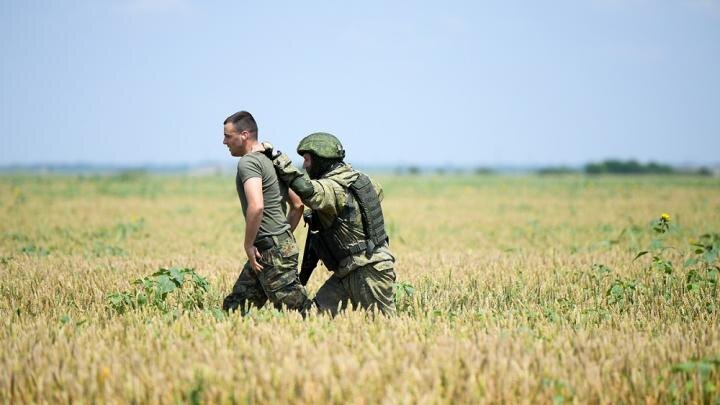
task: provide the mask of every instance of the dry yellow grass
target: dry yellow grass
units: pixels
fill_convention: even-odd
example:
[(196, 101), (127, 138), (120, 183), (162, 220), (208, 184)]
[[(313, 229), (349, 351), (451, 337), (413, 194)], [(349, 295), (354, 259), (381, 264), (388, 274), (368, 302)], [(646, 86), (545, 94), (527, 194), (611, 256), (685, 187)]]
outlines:
[[(120, 402), (165, 403), (178, 401), (235, 402), (361, 403), (536, 402), (648, 403), (717, 401), (720, 384), (720, 328), (718, 324), (718, 287), (706, 284), (698, 292), (687, 289), (683, 261), (694, 255), (687, 240), (707, 232), (720, 232), (720, 183), (715, 179), (660, 177), (641, 178), (381, 177), (386, 189), (384, 208), (397, 262), (398, 279), (415, 286), (414, 296), (400, 300), (400, 316), (390, 319), (350, 311), (334, 319), (316, 315), (304, 321), (296, 314), (263, 309), (245, 318), (235, 315), (223, 320), (203, 311), (185, 311), (176, 319), (149, 307), (119, 315), (107, 308), (107, 294), (132, 288), (131, 282), (162, 267), (193, 267), (213, 285), (206, 304), (217, 307), (234, 281), (243, 262), (242, 240), (243, 222), (232, 179), (223, 177), (122, 176), (114, 177), (0, 177), (0, 342), (0, 401), (5, 402)], [(671, 276), (649, 268), (650, 257), (633, 258), (654, 237), (649, 222), (664, 212), (670, 213), (673, 226), (665, 244), (676, 247), (662, 254), (675, 265)], [(624, 290), (618, 303), (607, 292), (617, 280), (637, 286)], [(313, 294), (329, 273), (319, 268), (308, 288)], [(679, 369), (673, 366), (698, 360)], [(295, 233), (302, 242), (304, 229)]]

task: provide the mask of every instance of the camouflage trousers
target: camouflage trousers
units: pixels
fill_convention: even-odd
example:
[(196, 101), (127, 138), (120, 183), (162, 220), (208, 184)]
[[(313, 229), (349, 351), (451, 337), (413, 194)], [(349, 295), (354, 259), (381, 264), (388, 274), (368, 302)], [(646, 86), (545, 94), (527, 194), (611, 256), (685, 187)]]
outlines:
[(305, 287), (301, 285), (297, 275), (298, 257), (298, 249), (292, 232), (288, 231), (280, 235), (272, 237), (275, 245), (271, 248), (261, 252), (262, 258), (259, 262), (264, 268), (259, 272), (254, 271), (250, 262), (246, 262), (231, 292), (223, 301), (223, 309), (227, 311), (240, 310), (243, 315), (252, 307), (261, 308), (268, 300), (278, 309), (287, 308), (300, 311), (303, 315), (311, 308), (312, 302), (308, 297)]
[(353, 309), (377, 310), (387, 316), (395, 315), (396, 310), (394, 301), (393, 284), (396, 279), (392, 261), (387, 260), (381, 262), (370, 264), (357, 268), (341, 278), (334, 274), (330, 277), (318, 291), (314, 300), (319, 310), (328, 312), (335, 316), (339, 310), (345, 310), (350, 304)]

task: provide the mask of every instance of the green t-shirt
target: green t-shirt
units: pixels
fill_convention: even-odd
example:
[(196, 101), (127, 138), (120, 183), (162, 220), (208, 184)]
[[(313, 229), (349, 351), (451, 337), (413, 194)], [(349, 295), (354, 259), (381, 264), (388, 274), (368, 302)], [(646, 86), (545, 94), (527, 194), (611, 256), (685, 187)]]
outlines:
[(287, 189), (278, 179), (271, 161), (261, 152), (252, 152), (240, 158), (238, 165), (236, 179), (236, 187), (241, 203), (243, 213), (246, 217), (247, 201), (243, 185), (247, 179), (255, 177), (261, 178), (264, 208), (259, 230), (256, 239), (262, 237), (281, 234), (290, 228), (287, 218)]

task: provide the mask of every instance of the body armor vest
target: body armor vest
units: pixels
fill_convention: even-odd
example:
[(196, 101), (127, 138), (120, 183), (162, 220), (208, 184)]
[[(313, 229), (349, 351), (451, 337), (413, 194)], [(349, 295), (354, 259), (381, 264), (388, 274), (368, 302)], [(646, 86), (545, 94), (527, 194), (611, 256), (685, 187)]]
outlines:
[(335, 270), (341, 261), (347, 257), (362, 252), (368, 257), (372, 255), (376, 247), (380, 246), (388, 240), (384, 225), (384, 220), (379, 198), (368, 176), (360, 172), (358, 178), (346, 190), (348, 199), (347, 204), (334, 220), (330, 226), (326, 228), (320, 227), (316, 216), (313, 220), (317, 232), (313, 247), (328, 269)]

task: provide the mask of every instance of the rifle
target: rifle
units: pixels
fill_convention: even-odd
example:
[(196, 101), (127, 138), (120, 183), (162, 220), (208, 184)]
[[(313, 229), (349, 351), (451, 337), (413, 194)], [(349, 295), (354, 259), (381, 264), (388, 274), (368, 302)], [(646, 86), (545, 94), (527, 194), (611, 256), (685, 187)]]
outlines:
[(313, 225), (313, 220), (312, 213), (308, 213), (303, 216), (305, 221), (308, 226), (308, 231), (304, 249), (303, 257), (300, 269), (299, 278), (302, 285), (305, 286), (318, 263), (319, 257), (315, 249), (312, 247), (314, 240), (317, 236), (315, 227)]

